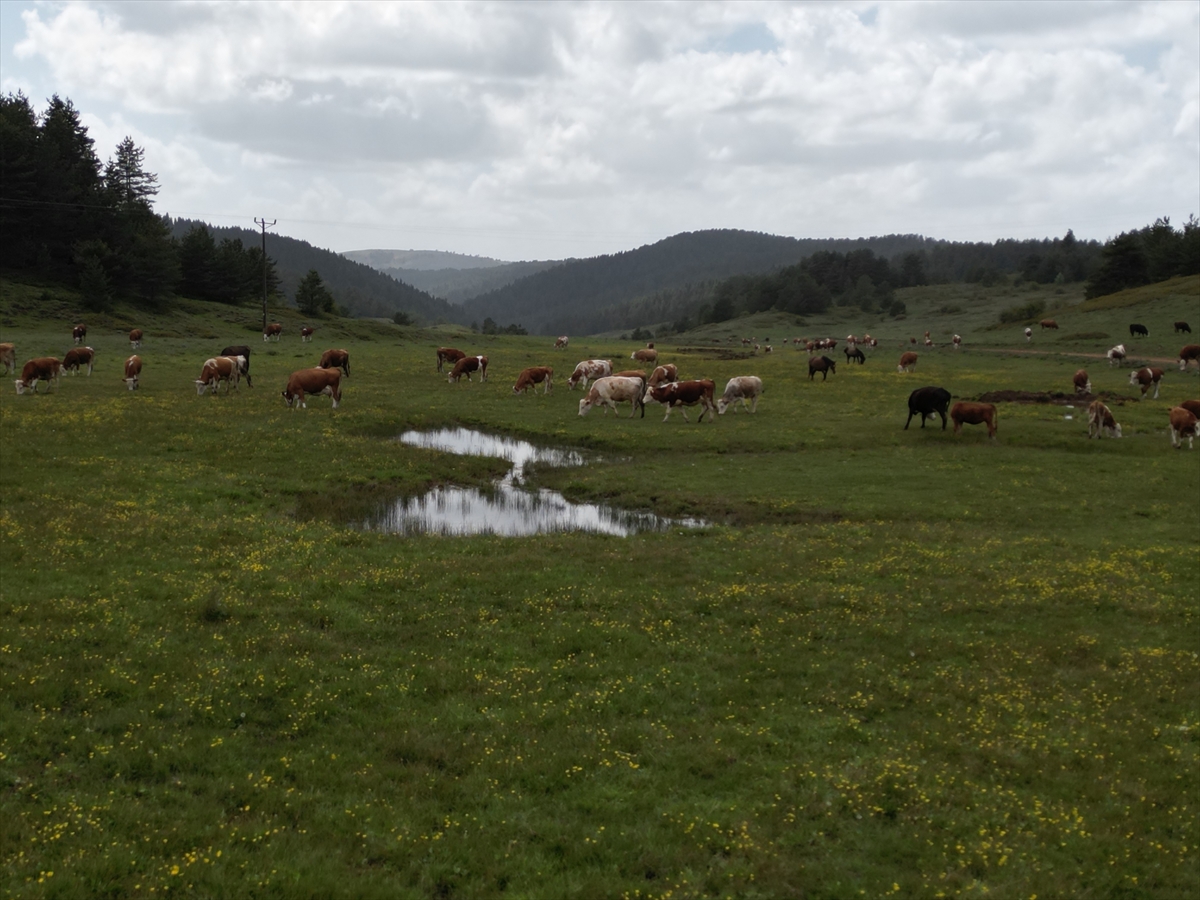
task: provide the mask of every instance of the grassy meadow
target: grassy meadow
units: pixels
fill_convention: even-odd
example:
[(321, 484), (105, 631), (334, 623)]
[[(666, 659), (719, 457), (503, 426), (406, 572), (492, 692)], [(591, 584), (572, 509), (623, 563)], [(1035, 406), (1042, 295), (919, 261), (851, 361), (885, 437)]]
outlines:
[[(981, 429), (903, 428), (909, 391), (935, 383), (966, 399), (990, 390), (1069, 391), (1073, 371), (1085, 364), (1097, 391), (1132, 399), (1129, 372), (1089, 358), (1124, 338), (1133, 358), (1172, 358), (1184, 341), (1169, 330), (1182, 317), (1200, 332), (1200, 278), (1085, 304), (1074, 288), (1039, 288), (1061, 329), (1026, 342), (1019, 327), (993, 328), (999, 310), (1037, 295), (1023, 288), (956, 285), (911, 290), (906, 320), (867, 320), (840, 309), (807, 322), (765, 313), (657, 343), (684, 378), (760, 374), (767, 388), (756, 415), (732, 412), (700, 426), (650, 406), (644, 419), (578, 413), (565, 376), (584, 357), (628, 358), (633, 342), (575, 337), (564, 353), (544, 337), (484, 337), (446, 326), (423, 331), (364, 321), (320, 320), (312, 344), (300, 344), (298, 314), (277, 309), (284, 340), (264, 346), (255, 311), (188, 302), (180, 313), (83, 315), (65, 290), (0, 281), (0, 341), (15, 341), (19, 360), (66, 352), (73, 321), (87, 321), (97, 368), (34, 397), (0, 389), (0, 846), (5, 897), (880, 897), (1183, 897), (1200, 890), (1200, 507), (1200, 452), (1170, 448), (1166, 409), (1200, 393), (1200, 375), (1168, 367), (1159, 401), (1109, 401), (1126, 437), (1089, 442), (1083, 408), (1000, 403), (997, 442)], [(534, 470), (531, 481), (570, 497), (707, 519), (708, 527), (618, 538), (570, 534), (526, 538), (391, 537), (352, 526), (377, 504), (440, 484), (487, 485), (507, 464), (415, 450), (392, 439), (404, 430), (459, 424), (590, 452), (585, 468)], [(279, 395), (289, 371), (313, 365), (328, 346), (351, 351), (339, 410), (322, 397), (292, 412)], [(807, 380), (806, 353), (781, 346), (784, 335), (875, 334), (865, 366), (839, 365), (827, 382)], [(251, 345), (254, 387), (198, 398), (192, 383), (206, 357), (242, 341)], [(490, 356), (489, 382), (451, 385), (434, 371), (434, 348), (445, 343)], [(128, 393), (120, 376), (131, 326), (145, 329), (141, 390)], [(558, 382), (550, 396), (511, 394), (523, 366), (553, 364)], [(909, 375), (895, 372), (902, 341), (929, 329), (940, 342)], [(774, 353), (753, 358), (727, 337), (773, 337)], [(1148, 325), (1150, 338), (1128, 342), (1130, 321)], [(957, 330), (967, 348), (944, 346)]]

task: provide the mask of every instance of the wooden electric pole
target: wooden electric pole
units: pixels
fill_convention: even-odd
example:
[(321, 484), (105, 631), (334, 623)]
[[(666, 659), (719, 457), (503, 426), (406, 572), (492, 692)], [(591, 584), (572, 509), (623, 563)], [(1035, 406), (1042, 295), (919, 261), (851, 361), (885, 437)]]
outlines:
[(262, 313), (263, 317), (262, 324), (263, 333), (265, 334), (267, 326), (267, 259), (265, 239), (266, 229), (275, 225), (278, 220), (273, 220), (269, 224), (263, 219), (254, 218), (255, 223), (260, 225), (262, 229)]

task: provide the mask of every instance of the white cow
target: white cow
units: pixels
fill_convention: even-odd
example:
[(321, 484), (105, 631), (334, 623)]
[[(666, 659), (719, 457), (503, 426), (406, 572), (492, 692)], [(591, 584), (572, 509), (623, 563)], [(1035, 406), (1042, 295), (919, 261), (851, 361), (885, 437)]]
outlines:
[(752, 413), (756, 411), (757, 401), (763, 390), (762, 380), (756, 376), (736, 376), (729, 380), (724, 390), (723, 396), (716, 401), (719, 414), (723, 415), (728, 407), (732, 406), (736, 414), (736, 406), (738, 402)]
[(587, 388), (588, 381), (612, 375), (612, 363), (608, 360), (593, 359), (579, 362), (572, 374), (568, 379), (568, 388), (572, 390), (580, 383), (583, 388)]
[(1110, 367), (1115, 365), (1119, 367), (1121, 363), (1126, 357), (1126, 346), (1122, 343), (1115, 346), (1108, 351), (1106, 356), (1110, 363)]
[(606, 415), (609, 406), (617, 413), (617, 404), (623, 402), (631, 402), (631, 418), (633, 418), (639, 406), (642, 408), (642, 417), (645, 413), (643, 394), (645, 382), (641, 378), (617, 376), (600, 377), (594, 382), (586, 397), (579, 402), (579, 415), (584, 417), (594, 405), (603, 405)]

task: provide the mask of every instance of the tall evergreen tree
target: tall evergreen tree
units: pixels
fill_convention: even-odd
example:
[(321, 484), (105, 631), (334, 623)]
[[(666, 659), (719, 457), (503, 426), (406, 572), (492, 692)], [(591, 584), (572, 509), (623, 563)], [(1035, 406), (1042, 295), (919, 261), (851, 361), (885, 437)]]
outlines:
[(313, 315), (323, 312), (332, 312), (334, 307), (334, 297), (325, 286), (318, 272), (314, 269), (310, 269), (298, 286), (296, 293), (296, 301), (299, 309), (307, 315)]

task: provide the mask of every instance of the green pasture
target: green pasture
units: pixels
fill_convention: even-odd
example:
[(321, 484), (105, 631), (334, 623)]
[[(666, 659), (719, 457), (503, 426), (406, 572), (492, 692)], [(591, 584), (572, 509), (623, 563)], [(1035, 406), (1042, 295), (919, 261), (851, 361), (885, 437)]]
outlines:
[[(1162, 331), (1182, 317), (1200, 332), (1200, 287), (1171, 284), (1129, 306), (1086, 307), (1077, 296), (1062, 301), (1059, 336), (989, 328), (1014, 289), (947, 285), (907, 299), (909, 317), (880, 323), (752, 317), (657, 344), (685, 378), (760, 374), (767, 388), (756, 415), (729, 412), (714, 423), (578, 412), (565, 378), (578, 360), (599, 355), (632, 369), (633, 342), (573, 337), (566, 353), (543, 337), (483, 337), (446, 326), (426, 331), (363, 321), (319, 320), (313, 344), (300, 344), (298, 314), (278, 309), (284, 340), (264, 346), (254, 310), (188, 303), (184, 312), (82, 314), (61, 289), (0, 282), (0, 341), (15, 342), (19, 361), (68, 349), (73, 321), (87, 320), (97, 368), (35, 397), (0, 388), (0, 842), (6, 897), (596, 896), (647, 897), (1182, 897), (1200, 888), (1197, 764), (1200, 747), (1200, 452), (1170, 448), (1166, 409), (1200, 393), (1200, 375), (1169, 367), (1159, 400), (1134, 401), (1128, 371), (1077, 354), (1103, 353), (1134, 320), (1149, 326), (1145, 357), (1173, 357), (1183, 341)], [(377, 504), (440, 484), (487, 485), (506, 464), (417, 450), (392, 439), (403, 430), (457, 424), (589, 451), (587, 467), (534, 470), (532, 482), (583, 499), (706, 519), (708, 527), (616, 538), (569, 534), (524, 539), (393, 537), (352, 526)], [(979, 428), (903, 427), (910, 390), (937, 383), (962, 399), (995, 390), (1066, 391), (1082, 363), (1124, 427), (1122, 440), (1088, 441), (1083, 408), (1000, 403), (997, 442)], [(827, 382), (808, 380), (805, 352), (782, 347), (755, 357), (725, 339), (736, 334), (820, 335), (828, 323), (881, 338), (864, 366), (839, 365)], [(313, 365), (328, 346), (351, 351), (341, 409), (321, 398), (290, 412), (279, 395), (289, 371)], [(254, 387), (198, 398), (192, 383), (206, 357), (241, 342), (251, 345)], [(433, 367), (441, 343), (490, 356), (489, 382), (451, 385)], [(896, 374), (900, 342), (925, 330), (963, 333), (967, 349), (922, 351), (915, 374)], [(126, 391), (120, 373), (130, 326), (146, 330), (141, 390)], [(535, 363), (556, 367), (551, 395), (512, 395), (516, 372)]]

